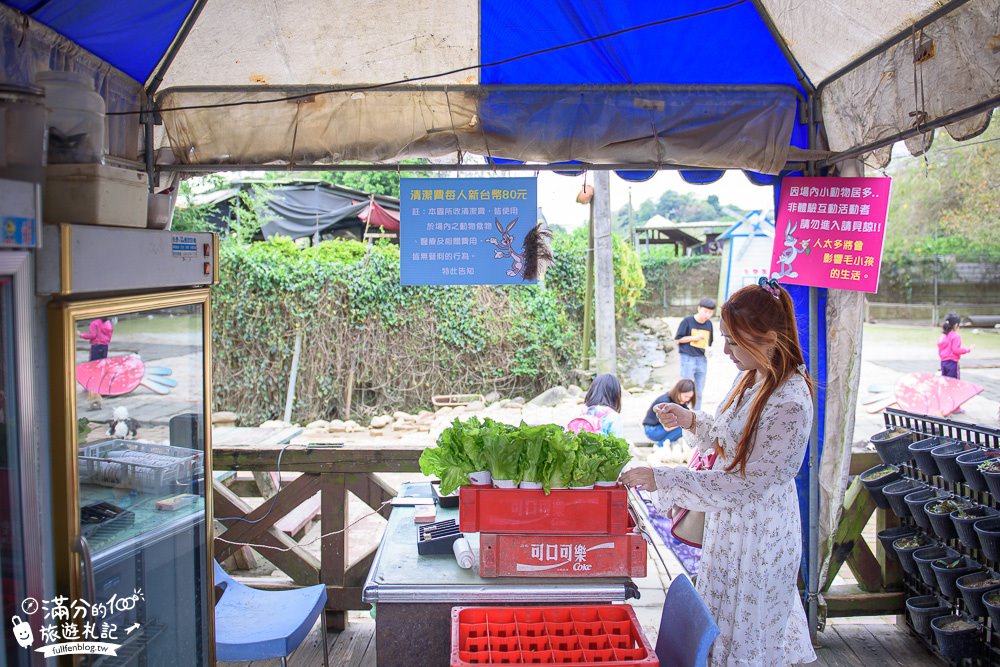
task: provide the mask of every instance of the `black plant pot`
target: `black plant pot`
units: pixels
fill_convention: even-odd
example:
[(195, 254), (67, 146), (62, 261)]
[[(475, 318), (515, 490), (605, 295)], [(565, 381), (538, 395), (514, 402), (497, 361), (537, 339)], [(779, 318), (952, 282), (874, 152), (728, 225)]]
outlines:
[(907, 446), (916, 440), (916, 435), (910, 430), (900, 427), (894, 427), (872, 436), (870, 440), (884, 464), (891, 465), (899, 465), (910, 461), (913, 457)]
[(951, 606), (945, 603), (935, 595), (911, 597), (905, 603), (915, 630), (923, 636), (928, 637), (932, 634), (930, 623), (934, 617), (950, 615)]
[(931, 455), (931, 450), (945, 443), (952, 443), (956, 441), (938, 436), (934, 436), (917, 441), (909, 445), (908, 449), (917, 463), (917, 467), (925, 474), (932, 477), (940, 474), (937, 463)]
[(931, 620), (931, 627), (934, 633), (939, 652), (944, 658), (956, 659), (971, 658), (979, 655), (982, 650), (981, 637), (983, 627), (980, 623), (958, 616), (939, 616)]
[(987, 609), (983, 602), (984, 595), (995, 590), (1000, 590), (1000, 575), (991, 571), (984, 571), (961, 576), (956, 581), (956, 585), (966, 605), (967, 612), (978, 617), (987, 617)]
[(926, 488), (920, 481), (904, 478), (882, 487), (882, 493), (894, 513), (901, 518), (908, 518), (912, 516), (910, 509), (904, 501), (904, 497), (914, 491)]
[(964, 453), (957, 457), (956, 462), (962, 471), (965, 482), (972, 490), (979, 492), (985, 492), (989, 490), (982, 472), (978, 468), (979, 464), (986, 460), (1000, 456), (1000, 452), (993, 450), (976, 450)]
[(953, 442), (949, 444), (944, 444), (931, 450), (931, 455), (937, 463), (941, 476), (949, 482), (960, 483), (965, 481), (964, 475), (956, 460), (959, 456), (977, 448), (966, 443)]
[[(987, 592), (982, 597), (982, 603), (986, 609), (994, 629), (1000, 628), (1000, 595), (996, 592)], [(994, 596), (997, 599), (991, 600)]]
[(988, 491), (993, 497), (995, 501), (1000, 502), (1000, 472), (980, 471), (984, 478)]
[(928, 532), (933, 532), (933, 528), (924, 508), (926, 502), (935, 497), (937, 492), (933, 489), (925, 489), (912, 492), (904, 497), (904, 502), (910, 510), (912, 518), (918, 526)]
[[(956, 581), (959, 577), (983, 570), (982, 566), (977, 562), (967, 557), (962, 556), (955, 558), (947, 557), (936, 560), (931, 563), (931, 568), (938, 582), (938, 587), (942, 594), (953, 599), (960, 597), (960, 593), (956, 585)], [(953, 564), (958, 561), (957, 565)]]
[(899, 526), (882, 530), (877, 533), (877, 537), (883, 549), (888, 557), (898, 560), (898, 557), (893, 547), (893, 542), (897, 539), (917, 534), (919, 531), (915, 527), (905, 526)]
[[(998, 515), (997, 511), (991, 508), (984, 506), (975, 506), (956, 511), (951, 513), (950, 517), (956, 530), (957, 536), (963, 545), (971, 549), (981, 549), (980, 539), (974, 529), (974, 524), (981, 519)], [(968, 518), (961, 518), (957, 515), (961, 512), (965, 514)]]
[(913, 554), (918, 550), (933, 546), (930, 540), (924, 535), (917, 533), (921, 540), (921, 544), (910, 547), (901, 547), (899, 543), (906, 538), (898, 538), (893, 543), (893, 548), (905, 572), (914, 577), (921, 577), (920, 572), (913, 558)]
[(987, 559), (994, 561), (1000, 561), (1000, 516), (994, 516), (977, 521), (973, 524), (973, 528), (979, 540), (983, 553)]
[(958, 558), (960, 553), (946, 546), (937, 545), (919, 549), (913, 552), (912, 557), (917, 566), (921, 578), (927, 585), (937, 589), (938, 585), (937, 579), (931, 567), (931, 563), (936, 560), (943, 558)]
[[(888, 501), (882, 493), (882, 488), (887, 485), (902, 478), (902, 473), (894, 466), (882, 464), (869, 469), (865, 471), (859, 476), (862, 483), (871, 494), (878, 508), (883, 509), (890, 509)], [(889, 473), (875, 479), (865, 479), (869, 476), (888, 471)]]
[(936, 535), (943, 540), (947, 540), (957, 537), (955, 526), (951, 519), (950, 515), (954, 510), (950, 510), (946, 513), (933, 513), (930, 508), (950, 500), (954, 500), (960, 503), (961, 508), (966, 508), (971, 507), (971, 503), (955, 499), (945, 498), (936, 498), (926, 503), (924, 508), (928, 518)]

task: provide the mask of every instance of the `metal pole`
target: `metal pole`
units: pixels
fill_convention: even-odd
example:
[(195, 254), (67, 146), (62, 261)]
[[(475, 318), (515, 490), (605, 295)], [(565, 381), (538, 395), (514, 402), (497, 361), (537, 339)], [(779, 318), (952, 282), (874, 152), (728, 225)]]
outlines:
[(611, 227), (610, 192), (610, 172), (606, 170), (599, 170), (594, 173), (594, 275), (595, 294), (594, 321), (597, 373), (617, 373), (616, 342), (616, 328), (614, 298), (615, 280), (614, 276), (613, 239)]
[[(809, 443), (808, 468), (809, 515), (808, 520), (807, 593), (807, 615), (811, 642), (817, 646), (818, 623), (819, 523), (818, 519), (819, 511), (819, 455), (818, 448), (819, 394), (818, 387), (813, 397), (813, 420)], [(808, 310), (809, 338), (809, 354), (808, 365), (810, 377), (815, 380), (818, 376), (818, 292), (816, 287), (809, 287)], [(816, 102), (818, 97), (811, 93), (807, 98), (808, 128), (808, 144), (811, 149), (816, 146), (818, 139), (816, 135), (818, 122)], [(811, 175), (815, 175), (816, 169), (815, 163), (810, 163), (807, 167), (807, 172)]]
[(592, 332), (594, 289), (594, 204), (593, 197), (589, 204), (588, 242), (585, 266), (586, 275), (584, 309), (584, 321), (582, 362), (584, 370), (590, 370), (590, 347)]
[[(808, 469), (809, 506), (807, 604), (810, 638), (815, 646), (818, 627), (818, 579), (819, 565), (818, 561), (819, 535), (819, 493), (818, 484), (819, 468), (818, 437), (819, 399), (817, 390), (813, 398), (813, 410), (814, 416), (809, 444)], [(808, 361), (810, 378), (818, 378), (818, 290), (814, 287), (809, 287), (809, 357)]]

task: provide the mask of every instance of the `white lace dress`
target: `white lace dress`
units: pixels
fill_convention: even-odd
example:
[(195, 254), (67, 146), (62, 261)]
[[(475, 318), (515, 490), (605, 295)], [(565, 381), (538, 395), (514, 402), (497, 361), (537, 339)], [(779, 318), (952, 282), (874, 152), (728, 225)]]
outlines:
[(662, 511), (675, 505), (706, 512), (704, 543), (696, 587), (722, 630), (712, 649), (711, 667), (775, 667), (816, 660), (809, 637), (806, 616), (796, 587), (801, 555), (800, 515), (794, 478), (803, 463), (813, 418), (812, 401), (804, 378), (796, 373), (773, 393), (765, 405), (752, 452), (747, 462), (745, 478), (737, 471), (725, 472), (727, 456), (732, 458), (746, 423), (752, 401), (761, 385), (760, 379), (745, 395), (741, 403), (713, 416), (698, 411), (695, 433), (689, 433), (698, 449), (708, 452), (717, 440), (721, 450), (713, 470), (694, 471), (679, 467), (664, 467), (653, 469)]

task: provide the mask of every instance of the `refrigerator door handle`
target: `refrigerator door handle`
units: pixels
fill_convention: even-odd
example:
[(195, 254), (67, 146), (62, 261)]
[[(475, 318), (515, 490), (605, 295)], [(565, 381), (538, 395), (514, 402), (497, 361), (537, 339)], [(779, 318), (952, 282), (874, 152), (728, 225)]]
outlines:
[(81, 558), (81, 562), (85, 597), (88, 603), (92, 605), (96, 602), (96, 586), (90, 549), (86, 538), (81, 535), (77, 535), (73, 544), (73, 551), (79, 554)]

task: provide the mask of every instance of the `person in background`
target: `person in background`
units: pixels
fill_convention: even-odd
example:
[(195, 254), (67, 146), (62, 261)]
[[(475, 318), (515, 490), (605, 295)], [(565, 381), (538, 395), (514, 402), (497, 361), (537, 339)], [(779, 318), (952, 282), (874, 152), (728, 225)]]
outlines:
[(959, 361), (962, 356), (971, 352), (973, 348), (966, 348), (962, 346), (962, 340), (958, 332), (960, 326), (958, 314), (950, 313), (945, 317), (942, 327), (943, 332), (937, 343), (940, 362), (940, 367), (942, 376), (960, 379)]
[(725, 341), (725, 352), (740, 372), (726, 398), (713, 415), (669, 403), (657, 407), (657, 416), (666, 430), (682, 427), (702, 454), (713, 450), (719, 455), (712, 469), (695, 470), (684, 467), (638, 467), (621, 473), (621, 483), (654, 492), (658, 509), (676, 506), (705, 513), (703, 548), (696, 588), (722, 631), (711, 649), (710, 667), (754, 667), (795, 665), (816, 660), (797, 583), (801, 562), (802, 532), (795, 478), (803, 462), (813, 422), (812, 388), (799, 343), (793, 304), (787, 292), (773, 280), (737, 290), (722, 307), (720, 329)]
[(598, 418), (600, 423), (599, 432), (625, 439), (624, 425), (621, 415), (621, 397), (622, 391), (620, 383), (616, 376), (612, 374), (602, 374), (595, 377), (585, 396), (582, 414)]
[(714, 338), (714, 332), (711, 320), (717, 304), (712, 298), (703, 298), (699, 303), (697, 312), (693, 315), (685, 317), (678, 327), (675, 336), (680, 356), (680, 377), (694, 380), (696, 391), (696, 399), (695, 410), (700, 410), (707, 371), (707, 361), (706, 352), (712, 345)]
[[(87, 332), (79, 332), (80, 337), (90, 342), (89, 362), (107, 358), (108, 352), (114, 329), (114, 323), (112, 319), (98, 317), (91, 321)], [(101, 396), (93, 391), (87, 391), (87, 399), (92, 410), (101, 409)]]
[(669, 440), (672, 448), (682, 437), (682, 431), (680, 427), (667, 431), (660, 422), (654, 410), (655, 405), (666, 403), (673, 403), (692, 409), (697, 400), (697, 393), (694, 381), (690, 379), (680, 379), (670, 391), (657, 397), (653, 402), (648, 410), (643, 422), (645, 434), (658, 447), (663, 447), (664, 441)]

